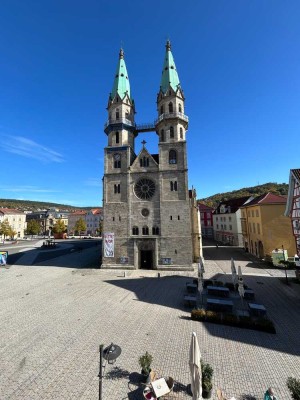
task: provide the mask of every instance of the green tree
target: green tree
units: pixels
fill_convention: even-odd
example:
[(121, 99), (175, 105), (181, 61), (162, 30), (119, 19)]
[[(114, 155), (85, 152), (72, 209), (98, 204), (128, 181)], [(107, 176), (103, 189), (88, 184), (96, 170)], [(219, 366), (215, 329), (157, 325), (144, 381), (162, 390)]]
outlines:
[(58, 234), (65, 233), (67, 229), (65, 224), (64, 223), (61, 219), (58, 219), (55, 223), (53, 227), (52, 232), (54, 234)]
[(40, 225), (38, 221), (33, 219), (27, 222), (27, 226), (26, 233), (28, 235), (38, 235), (40, 232)]
[(10, 235), (10, 233), (12, 229), (7, 219), (5, 219), (0, 225), (0, 234), (4, 236), (4, 238), (5, 238)]
[(10, 227), (8, 235), (9, 235), (11, 239), (14, 239), (14, 236), (18, 233), (11, 227)]
[(74, 228), (75, 232), (81, 236), (81, 233), (85, 231), (86, 231), (86, 222), (81, 218), (79, 218), (76, 222)]

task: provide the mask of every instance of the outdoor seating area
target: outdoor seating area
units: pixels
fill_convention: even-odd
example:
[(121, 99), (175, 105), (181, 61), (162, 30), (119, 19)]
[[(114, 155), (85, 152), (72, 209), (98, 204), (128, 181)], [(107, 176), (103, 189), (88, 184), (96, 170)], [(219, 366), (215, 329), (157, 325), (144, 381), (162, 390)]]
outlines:
[(204, 264), (202, 258), (198, 268), (198, 279), (186, 282), (186, 289), (187, 293), (184, 294), (184, 306), (193, 309), (193, 319), (214, 322), (255, 329), (268, 331), (274, 333), (276, 332), (272, 322), (267, 317), (267, 311), (265, 306), (254, 301), (255, 297), (255, 291), (244, 284), (244, 279), (242, 274), (241, 267), (238, 267), (238, 273), (237, 273), (234, 260), (231, 260), (231, 264), (232, 274), (220, 276), (216, 279), (208, 280), (204, 280)]
[(145, 388), (143, 391), (143, 395), (145, 399), (150, 400), (154, 400), (165, 397), (170, 394), (170, 393), (173, 389), (174, 385), (174, 380), (171, 376), (167, 378), (163, 377), (161, 378), (155, 379), (145, 386)]
[(56, 247), (56, 243), (53, 239), (49, 239), (45, 241), (44, 240), (42, 247), (45, 248), (54, 248)]

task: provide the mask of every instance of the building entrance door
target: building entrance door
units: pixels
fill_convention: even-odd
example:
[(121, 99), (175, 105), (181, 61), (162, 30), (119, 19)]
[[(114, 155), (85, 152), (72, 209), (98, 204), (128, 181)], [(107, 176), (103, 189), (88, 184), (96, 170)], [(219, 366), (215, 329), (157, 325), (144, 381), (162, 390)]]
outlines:
[(153, 251), (151, 250), (141, 250), (140, 253), (140, 268), (143, 269), (152, 269), (153, 267)]

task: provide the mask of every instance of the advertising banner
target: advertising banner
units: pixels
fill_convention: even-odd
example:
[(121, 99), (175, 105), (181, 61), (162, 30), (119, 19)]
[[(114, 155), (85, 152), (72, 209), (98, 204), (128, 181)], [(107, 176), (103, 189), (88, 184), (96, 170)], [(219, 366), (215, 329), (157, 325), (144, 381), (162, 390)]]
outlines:
[(6, 251), (0, 251), (0, 264), (1, 266), (6, 265), (8, 256), (8, 252)]
[(114, 233), (110, 233), (106, 232), (104, 234), (104, 257), (114, 257)]

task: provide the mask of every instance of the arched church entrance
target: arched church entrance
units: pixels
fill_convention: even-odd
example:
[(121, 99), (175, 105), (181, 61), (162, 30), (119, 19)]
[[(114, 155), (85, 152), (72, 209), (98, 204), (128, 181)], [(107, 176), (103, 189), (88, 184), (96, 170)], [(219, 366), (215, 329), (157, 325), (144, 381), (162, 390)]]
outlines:
[(140, 239), (136, 242), (137, 250), (136, 267), (140, 269), (155, 269), (155, 240), (151, 239)]

